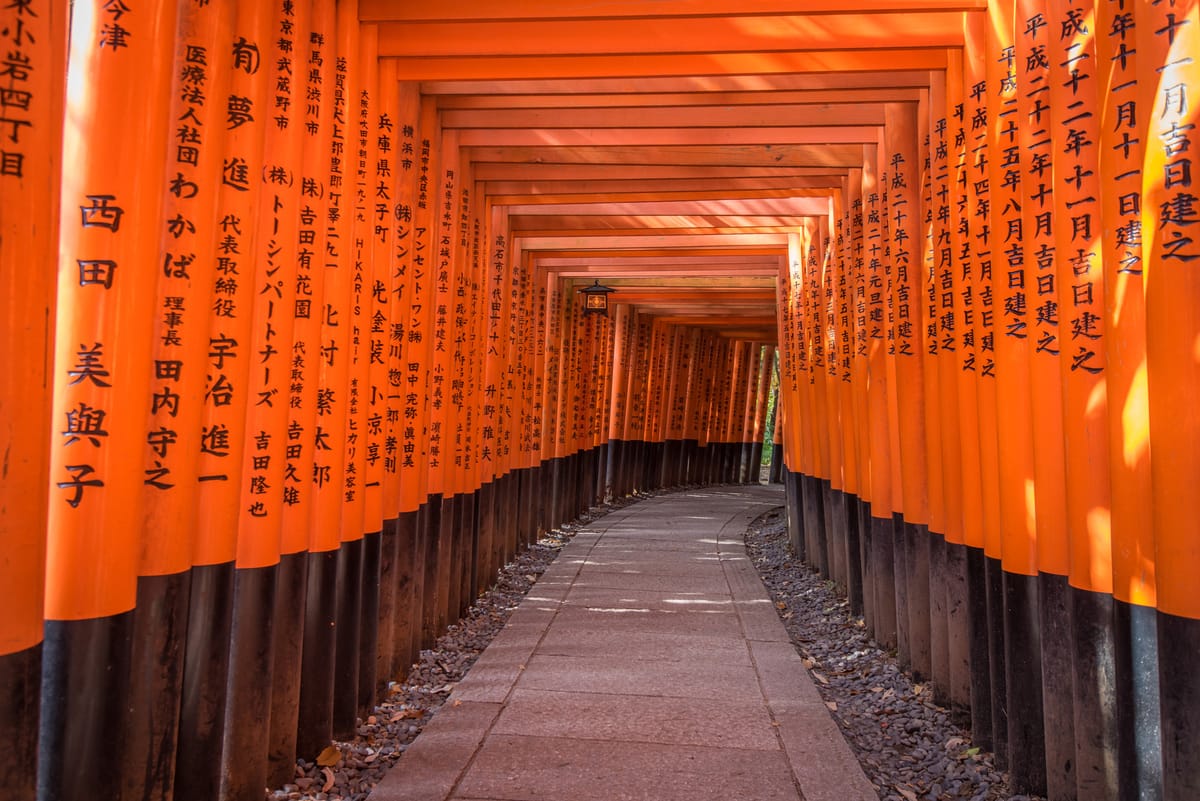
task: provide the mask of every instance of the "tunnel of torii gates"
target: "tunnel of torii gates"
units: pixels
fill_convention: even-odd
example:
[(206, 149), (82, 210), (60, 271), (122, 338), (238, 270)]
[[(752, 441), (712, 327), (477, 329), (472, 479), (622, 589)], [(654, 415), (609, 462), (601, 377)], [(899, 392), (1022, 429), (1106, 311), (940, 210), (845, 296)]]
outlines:
[[(0, 586), (0, 799), (256, 799), (354, 724), (522, 546), (602, 500), (666, 486), (755, 481), (778, 352), (778, 427), (791, 539), (799, 554), (843, 588), (871, 634), (959, 715), (1020, 788), (1066, 800), (1200, 798), (1200, 427), (1200, 211), (1192, 182), (1200, 44), (1197, 0), (588, 0), (270, 0), (9, 0), (0, 5), (0, 451)], [(597, 281), (615, 290), (608, 314), (582, 314), (580, 289)]]

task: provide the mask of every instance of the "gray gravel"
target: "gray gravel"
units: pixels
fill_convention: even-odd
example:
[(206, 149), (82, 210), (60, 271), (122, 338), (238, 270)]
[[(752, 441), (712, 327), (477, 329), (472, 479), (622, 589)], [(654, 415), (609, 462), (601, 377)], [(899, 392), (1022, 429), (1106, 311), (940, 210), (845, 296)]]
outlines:
[(755, 520), (745, 535), (747, 548), (793, 641), (818, 689), (882, 801), (940, 801), (950, 799), (1037, 801), (1035, 796), (1010, 794), (1007, 776), (995, 768), (992, 755), (972, 746), (969, 732), (953, 723), (948, 710), (933, 703), (932, 690), (904, 674), (895, 658), (875, 644), (866, 633), (861, 618), (851, 616), (847, 599), (838, 593), (832, 582), (795, 558), (788, 542), (784, 512), (781, 507)]
[[(860, 620), (850, 616), (846, 599), (836, 594), (833, 584), (793, 557), (788, 542), (782, 508), (756, 519), (746, 534), (747, 547), (807, 668), (882, 801), (941, 801), (945, 799), (1040, 801), (1036, 797), (1009, 794), (1006, 775), (996, 770), (990, 754), (972, 748), (968, 732), (953, 724), (948, 711), (933, 704), (931, 691), (905, 677), (894, 658), (870, 641)], [(550, 532), (504, 567), (493, 587), (477, 600), (463, 620), (449, 628), (432, 649), (423, 651), (403, 683), (392, 683), (388, 696), (358, 728), (354, 741), (336, 742), (315, 764), (299, 760), (293, 782), (266, 793), (266, 801), (362, 801), (400, 757), (510, 616), (530, 588), (580, 526), (655, 493), (649, 493), (594, 508), (575, 521)]]

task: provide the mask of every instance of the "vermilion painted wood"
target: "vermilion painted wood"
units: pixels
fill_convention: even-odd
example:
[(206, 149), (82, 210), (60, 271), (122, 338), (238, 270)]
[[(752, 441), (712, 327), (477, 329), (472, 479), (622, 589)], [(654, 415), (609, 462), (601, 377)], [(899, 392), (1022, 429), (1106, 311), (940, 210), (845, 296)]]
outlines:
[(410, 80), (429, 81), (605, 77), (620, 76), (632, 78), (657, 75), (678, 76), (713, 75), (763, 75), (886, 70), (890, 66), (902, 71), (945, 69), (947, 60), (944, 48), (926, 49), (899, 48), (885, 51), (871, 49), (853, 50), (792, 52), (739, 52), (692, 54), (667, 54), (603, 55), (442, 57), (430, 56), (396, 57), (398, 71)]
[(883, 103), (853, 102), (848, 98), (830, 98), (826, 101), (800, 104), (784, 104), (769, 96), (758, 96), (756, 104), (726, 105), (708, 101), (701, 105), (660, 105), (588, 107), (585, 98), (567, 108), (489, 108), (478, 110), (443, 109), (442, 118), (446, 128), (488, 129), (525, 128), (561, 129), (572, 128), (666, 128), (876, 126), (883, 124)]
[[(871, 104), (889, 102), (917, 102), (922, 91), (918, 88), (889, 87), (825, 88), (786, 91), (698, 92), (679, 91), (673, 92), (578, 93), (570, 94), (437, 94), (439, 109), (460, 111), (499, 110), (545, 111), (549, 109), (664, 108), (708, 107), (712, 110), (719, 108), (769, 105), (783, 107), (815, 107), (821, 104)], [(888, 81), (887, 76), (880, 76), (880, 83)]]
[(507, 146), (485, 145), (471, 147), (469, 157), (476, 162), (505, 162), (534, 165), (551, 161), (562, 164), (618, 165), (622, 168), (615, 175), (645, 165), (747, 167), (791, 167), (852, 168), (861, 165), (861, 144), (772, 144), (715, 146), (711, 145), (609, 146), (554, 146), (547, 142), (541, 146)]
[(963, 11), (985, 8), (985, 0), (921, 0), (901, 3), (888, 0), (773, 0), (658, 0), (654, 3), (631, 3), (626, 0), (571, 0), (565, 3), (554, 0), (525, 0), (498, 5), (487, 0), (460, 0), (452, 5), (431, 5), (421, 0), (365, 0), (360, 7), (360, 18), (365, 21), (389, 21), (499, 19), (547, 19), (597, 17), (620, 19), (646, 17), (665, 18), (736, 13), (761, 15), (805, 13), (818, 14), (846, 12), (873, 13), (932, 11)]
[(957, 12), (911, 12), (888, 15), (854, 13), (822, 15), (679, 17), (666, 24), (661, 19), (476, 21), (432, 22), (380, 22), (380, 55), (387, 57), (456, 57), (599, 54), (692, 53), (811, 51), (842, 50), (873, 47), (889, 49), (900, 43), (909, 48), (936, 48), (954, 46), (961, 42), (961, 14)]
[(424, 81), (420, 84), (421, 92), (430, 96), (474, 95), (484, 97), (501, 97), (507, 95), (531, 95), (562, 96), (566, 99), (598, 94), (614, 94), (629, 96), (657, 93), (685, 93), (697, 96), (713, 95), (715, 102), (722, 104), (721, 93), (771, 93), (795, 91), (907, 88), (918, 89), (929, 86), (928, 70), (881, 69), (850, 72), (785, 73), (765, 76), (753, 71), (740, 74), (714, 74), (710, 72), (688, 75), (649, 74), (637, 77), (598, 76), (569, 79), (558, 78), (489, 80)]

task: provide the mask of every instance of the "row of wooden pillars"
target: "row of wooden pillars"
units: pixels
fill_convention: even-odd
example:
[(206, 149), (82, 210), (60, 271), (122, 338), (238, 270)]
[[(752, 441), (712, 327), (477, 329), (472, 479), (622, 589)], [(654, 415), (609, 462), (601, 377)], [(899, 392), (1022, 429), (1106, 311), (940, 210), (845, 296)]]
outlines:
[(1196, 343), (1200, 304), (1195, 237), (1175, 210), (1181, 194), (1191, 196), (1189, 147), (1197, 109), (1178, 100), (1196, 86), (1197, 16), (1196, 5), (1020, 0), (994, 3), (964, 21), (964, 45), (919, 104), (888, 106), (884, 129), (843, 184), (827, 218), (813, 220), (792, 238), (788, 273), (780, 278), (782, 394), (790, 524), (796, 548), (817, 568), (844, 586), (872, 634), (967, 719), (976, 745), (992, 749), (1018, 790), (1060, 799), (1190, 799), (1200, 794), (1200, 685), (1191, 666), (1200, 650), (1200, 596), (1194, 591), (1200, 533), (1193, 509), (1199, 427), (1194, 409), (1179, 405), (1200, 388)]
[(623, 304), (612, 317), (583, 316), (574, 286), (521, 248), (433, 103), (375, 55), (374, 27), (359, 23), (355, 2), (69, 4), (37, 0), (0, 9), (0, 27), (28, 57), (31, 102), (5, 145), (0, 197), (0, 279), (11, 304), (0, 327), (6, 369), (0, 387), (4, 465), (0, 575), (9, 602), (0, 629), (0, 736), (11, 749), (0, 770), (0, 799), (254, 799), (292, 777), (296, 755), (311, 759), (335, 737), (342, 737), (519, 549), (603, 499), (687, 481), (736, 481), (749, 436), (762, 435), (769, 347), (690, 327), (661, 324)]

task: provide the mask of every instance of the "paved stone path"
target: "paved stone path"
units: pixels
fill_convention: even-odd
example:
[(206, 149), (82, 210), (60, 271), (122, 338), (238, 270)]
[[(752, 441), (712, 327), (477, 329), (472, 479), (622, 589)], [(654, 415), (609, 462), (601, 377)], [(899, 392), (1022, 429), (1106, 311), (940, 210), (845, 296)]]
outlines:
[(743, 547), (742, 534), (752, 519), (784, 501), (781, 486), (729, 486), (657, 496), (613, 512), (578, 531), (403, 757), (370, 796), (370, 801), (762, 801), (777, 799), (816, 801), (877, 801), (875, 794), (811, 683)]

